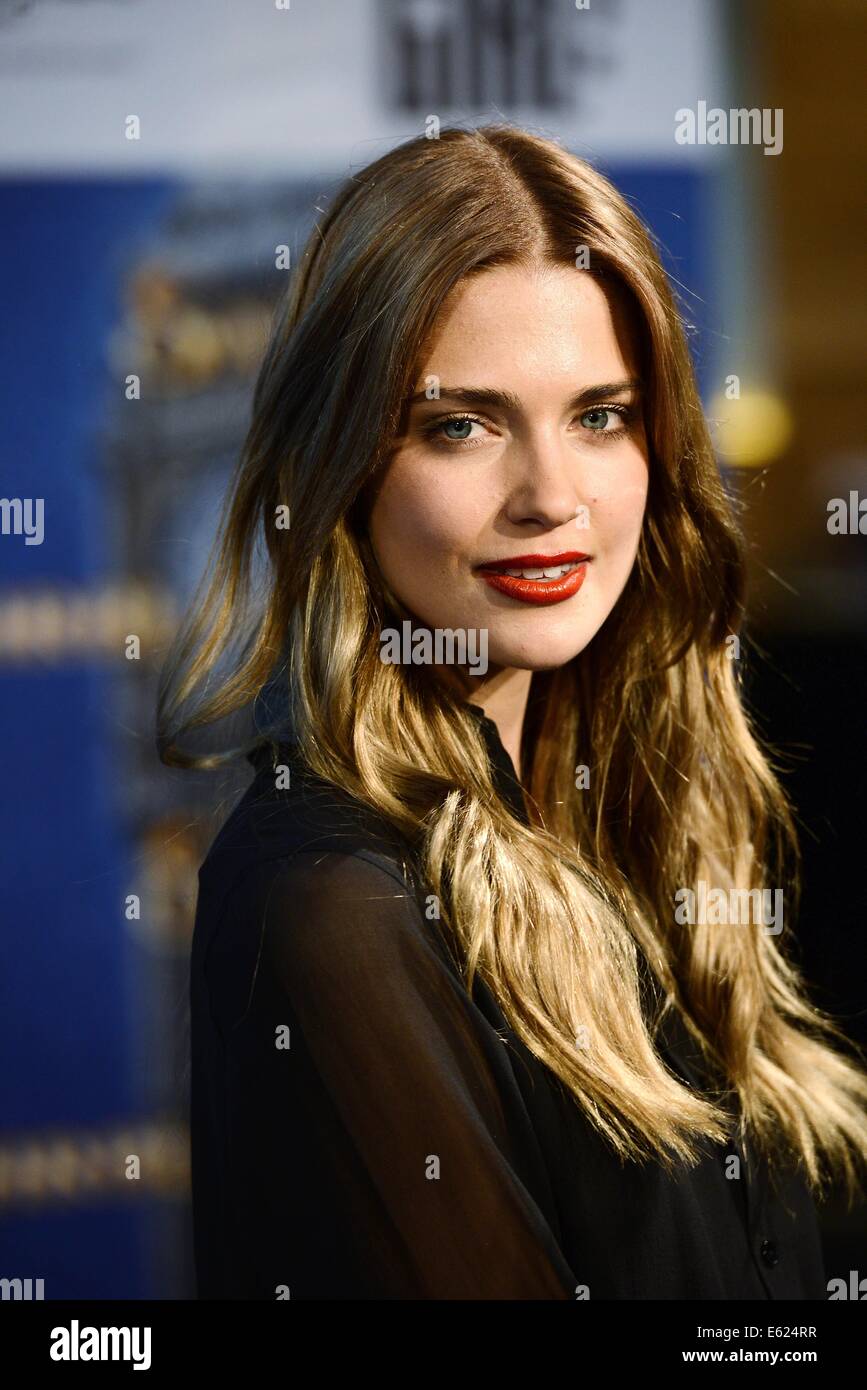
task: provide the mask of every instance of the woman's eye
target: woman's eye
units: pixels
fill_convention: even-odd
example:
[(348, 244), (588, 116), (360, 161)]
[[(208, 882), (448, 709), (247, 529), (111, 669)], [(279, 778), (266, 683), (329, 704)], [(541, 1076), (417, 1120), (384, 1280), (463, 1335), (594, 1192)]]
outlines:
[(474, 417), (453, 417), (438, 421), (425, 428), (424, 434), (435, 442), (458, 445), (466, 443), (473, 444), (480, 442), (479, 437), (471, 435), (472, 427), (477, 425), (484, 430), (482, 422)]
[(457, 440), (463, 440), (468, 438), (474, 422), (466, 418), (453, 419), (442, 422), (441, 426), (446, 438)]
[(580, 418), (581, 424), (590, 430), (599, 433), (610, 433), (619, 432), (624, 426), (625, 409), (615, 410), (611, 407), (594, 407), (584, 412)]

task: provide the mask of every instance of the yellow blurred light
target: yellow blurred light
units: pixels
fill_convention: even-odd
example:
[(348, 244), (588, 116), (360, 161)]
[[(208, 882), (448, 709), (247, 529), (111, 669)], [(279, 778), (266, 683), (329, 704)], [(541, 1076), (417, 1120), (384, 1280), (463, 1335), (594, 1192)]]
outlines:
[(770, 392), (755, 391), (741, 394), (739, 398), (731, 399), (721, 392), (712, 399), (709, 412), (715, 442), (719, 453), (726, 463), (739, 467), (751, 468), (766, 464), (783, 453), (794, 431), (791, 412), (782, 398)]

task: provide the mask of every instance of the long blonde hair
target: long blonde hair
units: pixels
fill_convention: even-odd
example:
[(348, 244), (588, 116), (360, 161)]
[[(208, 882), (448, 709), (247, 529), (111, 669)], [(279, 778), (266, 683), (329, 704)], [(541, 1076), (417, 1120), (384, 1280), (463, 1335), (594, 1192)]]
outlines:
[[(476, 973), (492, 989), (511, 1025), (623, 1159), (696, 1162), (703, 1138), (728, 1138), (732, 1114), (762, 1154), (794, 1156), (817, 1193), (840, 1178), (854, 1196), (867, 1152), (867, 1076), (837, 1025), (810, 1002), (784, 940), (748, 926), (677, 925), (674, 894), (702, 879), (726, 891), (794, 883), (796, 841), (786, 800), (747, 722), (726, 640), (740, 630), (744, 575), (742, 544), (714, 459), (678, 310), (650, 235), (615, 188), (592, 167), (554, 143), (504, 125), (409, 140), (351, 177), (313, 233), (278, 311), (254, 392), (252, 421), (206, 578), (161, 677), (157, 743), (165, 763), (212, 767), (252, 745), (204, 755), (180, 747), (181, 736), (247, 707), (279, 668), (300, 753), (312, 770), (375, 809), (404, 835), (470, 988)], [(578, 247), (589, 248), (589, 273), (627, 297), (642, 361), (651, 470), (647, 509), (636, 565), (612, 616), (578, 659), (533, 679), (533, 714), (525, 734), (531, 825), (520, 823), (494, 792), (482, 732), (460, 696), (416, 669), (379, 660), (381, 630), (406, 615), (375, 565), (364, 530), (369, 486), (387, 464), (423, 344), (446, 296), (457, 283), (490, 267), (555, 262), (575, 267)], [(671, 1073), (654, 1047), (655, 1020), (645, 1016), (640, 947), (665, 1011), (675, 1009), (700, 1050), (709, 1084), (700, 1095)], [(253, 575), (259, 542), (265, 546), (266, 582)], [(589, 786), (576, 791), (577, 764), (589, 767)]]

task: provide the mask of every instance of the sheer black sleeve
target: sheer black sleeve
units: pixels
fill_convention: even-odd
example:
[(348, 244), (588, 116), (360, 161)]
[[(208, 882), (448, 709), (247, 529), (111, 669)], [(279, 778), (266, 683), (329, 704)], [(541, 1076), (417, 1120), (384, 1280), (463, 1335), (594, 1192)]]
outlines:
[[(540, 1157), (503, 1040), (471, 998), (437, 936), (401, 878), (375, 857), (305, 850), (280, 863), (268, 887), (261, 965), (282, 996), (295, 1025), (286, 1077), (285, 1105), (293, 1105), (293, 1086), (321, 1087), (338, 1117), (320, 1168), (353, 1256), (386, 1297), (433, 1299), (566, 1299), (574, 1297), (576, 1280), (534, 1195)], [(340, 1176), (360, 1170), (366, 1181), (341, 1183)]]

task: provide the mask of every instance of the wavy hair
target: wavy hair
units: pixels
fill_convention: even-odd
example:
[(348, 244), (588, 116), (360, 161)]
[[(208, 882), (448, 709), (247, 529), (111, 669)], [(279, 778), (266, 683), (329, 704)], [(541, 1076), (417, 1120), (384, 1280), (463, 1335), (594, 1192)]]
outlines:
[[(410, 139), (349, 178), (312, 234), (277, 311), (255, 387), (251, 422), (206, 575), (161, 675), (157, 727), (159, 754), (168, 765), (214, 767), (261, 742), (200, 755), (181, 745), (186, 735), (249, 706), (279, 669), (298, 749), (309, 768), (381, 814), (404, 836), (421, 883), (439, 899), (441, 927), (470, 987), (483, 977), (514, 1029), (624, 1160), (695, 1163), (704, 1138), (723, 1142), (733, 1124), (768, 1159), (784, 1151), (799, 1163), (816, 1193), (843, 1178), (851, 1198), (860, 1188), (867, 1147), (867, 1081), (858, 1052), (830, 1017), (812, 1004), (786, 941), (754, 928), (676, 923), (675, 893), (702, 880), (729, 891), (796, 883), (796, 836), (786, 799), (749, 725), (725, 640), (740, 631), (744, 599), (744, 545), (720, 477), (696, 386), (683, 323), (652, 238), (623, 197), (597, 170), (551, 141), (503, 124)], [(452, 683), (379, 659), (381, 630), (408, 615), (379, 572), (365, 532), (371, 486), (387, 466), (426, 338), (448, 293), (468, 277), (502, 265), (575, 264), (577, 247), (589, 248), (589, 273), (628, 302), (646, 388), (650, 483), (637, 561), (614, 611), (579, 659), (535, 676), (524, 736), (531, 825), (520, 823), (494, 791), (482, 732)], [(673, 1075), (654, 1046), (655, 1029), (673, 1009), (698, 1046), (708, 1084), (698, 1092)], [(253, 577), (258, 543), (264, 544), (264, 583)], [(576, 791), (575, 765), (589, 766), (589, 787)], [(646, 1010), (648, 980), (657, 1008)]]

